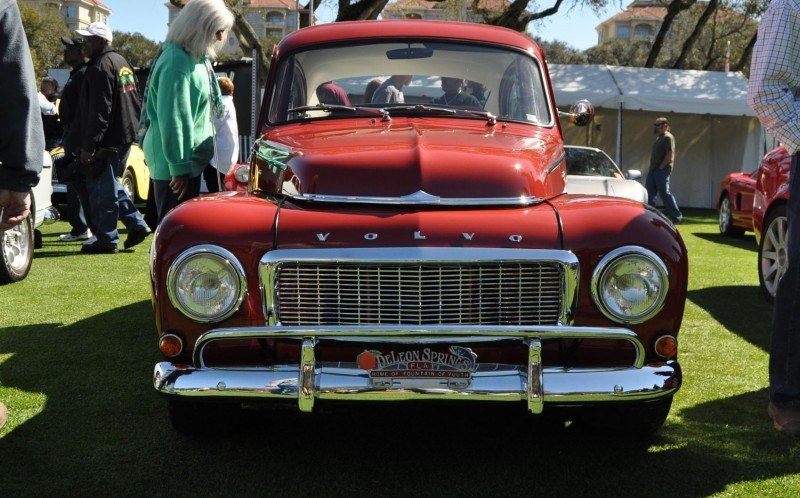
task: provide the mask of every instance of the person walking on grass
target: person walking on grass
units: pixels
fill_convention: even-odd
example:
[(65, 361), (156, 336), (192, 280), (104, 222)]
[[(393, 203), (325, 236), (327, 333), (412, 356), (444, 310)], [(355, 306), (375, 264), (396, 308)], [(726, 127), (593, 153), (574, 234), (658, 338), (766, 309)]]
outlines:
[(650, 206), (656, 207), (656, 197), (660, 196), (667, 214), (675, 224), (682, 223), (683, 218), (676, 201), (670, 190), (670, 177), (673, 169), (675, 154), (675, 139), (671, 132), (670, 126), (666, 117), (660, 117), (655, 120), (653, 132), (657, 137), (652, 147), (649, 172), (646, 178), (646, 187)]
[(178, 203), (199, 196), (202, 173), (214, 155), (213, 118), (224, 117), (224, 108), (218, 83), (209, 60), (215, 58), (234, 22), (234, 17), (222, 0), (192, 0), (186, 4), (171, 24), (162, 50), (152, 67), (145, 98), (146, 103), (144, 111), (150, 123), (143, 140), (143, 149), (154, 187), (154, 195), (159, 223)]
[(788, 261), (786, 271), (779, 282), (774, 302), (769, 365), (769, 400), (767, 411), (776, 429), (794, 436), (800, 436), (800, 181), (797, 168), (800, 148), (800, 45), (800, 0), (773, 0), (761, 19), (753, 53), (748, 91), (748, 102), (768, 133), (781, 141), (792, 156), (788, 208)]

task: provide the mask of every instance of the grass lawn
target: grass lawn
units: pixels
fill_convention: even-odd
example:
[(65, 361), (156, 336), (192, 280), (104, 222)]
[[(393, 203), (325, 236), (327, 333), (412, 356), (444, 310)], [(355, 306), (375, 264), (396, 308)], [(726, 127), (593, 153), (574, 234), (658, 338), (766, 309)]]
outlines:
[(767, 367), (771, 310), (758, 289), (755, 242), (752, 233), (738, 240), (719, 236), (714, 212), (697, 210), (686, 213), (687, 222), (679, 227), (690, 253), (690, 288), (680, 340), (684, 380), (664, 429), (648, 442), (621, 441), (609, 436), (534, 423), (511, 406), (485, 410), (458, 405), (439, 412), (396, 405), (384, 410), (334, 410), (305, 417), (293, 410), (247, 410), (241, 427), (228, 436), (191, 440), (171, 430), (164, 401), (151, 389), (152, 366), (159, 359), (148, 291), (147, 243), (116, 255), (80, 256), (78, 243), (64, 244), (56, 240), (68, 227), (62, 222), (44, 228), (44, 248), (36, 252), (33, 270), (24, 282), (0, 288), (0, 398), (9, 408), (10, 420), (0, 434), (0, 496), (117, 494), (159, 496), (177, 493), (208, 495), (480, 495), (707, 496), (800, 496), (800, 442), (773, 431), (767, 415)]

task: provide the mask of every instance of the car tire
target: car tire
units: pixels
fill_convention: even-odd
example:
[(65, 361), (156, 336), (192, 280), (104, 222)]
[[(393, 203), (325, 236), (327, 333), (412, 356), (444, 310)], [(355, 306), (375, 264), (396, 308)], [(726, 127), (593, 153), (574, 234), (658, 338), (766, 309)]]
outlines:
[(34, 215), (33, 213), (21, 223), (7, 230), (0, 232), (0, 285), (17, 282), (25, 278), (30, 270), (33, 258), (34, 248)]
[(760, 287), (767, 301), (773, 303), (780, 279), (786, 271), (788, 260), (788, 219), (785, 205), (779, 205), (772, 210), (765, 221), (758, 252), (758, 271)]
[(134, 173), (131, 168), (126, 168), (121, 179), (121, 184), (128, 194), (132, 201), (137, 202), (141, 202), (141, 197), (137, 194), (136, 185), (136, 177)]
[(191, 436), (210, 436), (230, 433), (239, 423), (241, 415), (241, 406), (237, 403), (209, 402), (200, 402), (169, 399), (168, 404), (168, 409), (170, 421), (174, 429), (180, 433)]
[(580, 413), (573, 422), (581, 428), (590, 430), (594, 434), (605, 434), (613, 437), (624, 436), (638, 438), (650, 436), (659, 430), (663, 425), (669, 413), (672, 402), (672, 396), (654, 401), (631, 403), (627, 403), (600, 408)]
[(733, 226), (732, 207), (726, 192), (721, 198), (718, 213), (718, 222), (720, 233), (725, 236), (732, 237), (738, 237), (744, 234), (744, 229)]

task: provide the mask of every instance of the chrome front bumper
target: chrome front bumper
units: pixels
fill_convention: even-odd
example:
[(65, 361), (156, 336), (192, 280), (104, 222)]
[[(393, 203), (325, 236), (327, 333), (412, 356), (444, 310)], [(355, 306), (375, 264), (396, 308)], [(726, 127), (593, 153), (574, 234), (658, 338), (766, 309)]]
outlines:
[[(625, 329), (571, 327), (437, 326), (431, 327), (379, 327), (369, 329), (346, 327), (309, 328), (303, 327), (267, 327), (214, 330), (201, 336), (194, 347), (194, 367), (162, 362), (155, 365), (153, 381), (155, 389), (167, 395), (191, 397), (268, 398), (296, 399), (300, 411), (312, 412), (316, 400), (362, 401), (394, 401), (416, 399), (436, 399), (490, 401), (526, 401), (530, 412), (542, 413), (544, 405), (567, 405), (652, 400), (671, 395), (681, 386), (681, 371), (677, 361), (644, 365), (644, 348), (635, 333)], [(393, 345), (442, 345), (487, 343), (514, 340), (528, 344), (528, 365), (507, 365), (479, 363), (468, 386), (463, 388), (395, 388), (375, 387), (368, 372), (354, 363), (316, 362), (315, 345), (320, 340)], [(260, 368), (215, 368), (204, 366), (203, 351), (210, 342), (254, 338), (296, 339), (302, 343), (300, 365), (278, 365)], [(543, 367), (541, 361), (542, 339), (572, 339), (626, 340), (632, 345), (635, 353), (632, 364), (626, 367), (584, 368)]]

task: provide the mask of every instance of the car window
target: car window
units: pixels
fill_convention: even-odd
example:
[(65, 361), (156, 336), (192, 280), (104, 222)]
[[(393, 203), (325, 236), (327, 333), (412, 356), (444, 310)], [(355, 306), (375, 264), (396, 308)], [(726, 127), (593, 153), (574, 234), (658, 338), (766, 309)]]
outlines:
[[(540, 63), (529, 54), (508, 49), (470, 44), (417, 41), (351, 44), (306, 50), (282, 59), (277, 71), (268, 114), (270, 123), (351, 116), (368, 108), (387, 108), (424, 104), (415, 111), (437, 115), (431, 108), (444, 108), (468, 111), (488, 111), (501, 120), (512, 120), (547, 126), (554, 125)], [(476, 119), (476, 115), (465, 112), (451, 115)], [(331, 109), (329, 105), (355, 107), (360, 109)]]
[(615, 163), (604, 152), (595, 150), (573, 147), (565, 147), (567, 168), (567, 174), (583, 176), (595, 176), (619, 178), (624, 178)]

